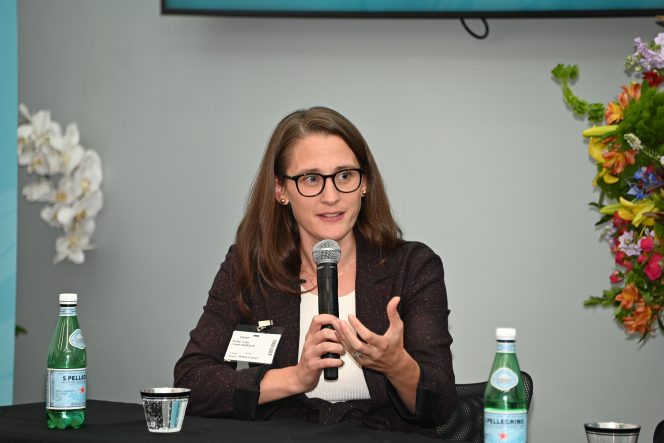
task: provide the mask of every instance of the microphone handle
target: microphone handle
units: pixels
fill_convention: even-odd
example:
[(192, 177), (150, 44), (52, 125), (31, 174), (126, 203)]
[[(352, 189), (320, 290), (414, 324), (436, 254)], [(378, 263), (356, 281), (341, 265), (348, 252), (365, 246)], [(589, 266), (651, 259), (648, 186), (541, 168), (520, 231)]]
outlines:
[[(339, 317), (338, 298), (338, 276), (336, 263), (322, 263), (317, 266), (318, 293), (319, 307), (319, 314), (329, 314)], [(324, 368), (324, 380), (334, 380), (338, 379), (338, 368)], [(322, 358), (340, 358), (339, 354), (331, 353), (322, 354)], [(333, 329), (332, 325), (324, 325), (323, 328)]]

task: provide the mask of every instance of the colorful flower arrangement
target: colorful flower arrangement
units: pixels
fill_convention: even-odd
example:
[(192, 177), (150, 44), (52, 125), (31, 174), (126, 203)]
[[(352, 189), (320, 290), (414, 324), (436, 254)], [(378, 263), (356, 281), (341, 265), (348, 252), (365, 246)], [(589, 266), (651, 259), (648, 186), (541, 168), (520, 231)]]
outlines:
[(26, 168), (27, 174), (38, 175), (38, 179), (29, 183), (22, 189), (22, 193), (28, 202), (45, 202), (49, 204), (41, 210), (41, 218), (52, 227), (63, 229), (64, 234), (56, 238), (54, 264), (66, 259), (76, 265), (85, 262), (85, 252), (94, 247), (90, 242), (96, 226), (95, 218), (103, 206), (103, 201), (101, 188), (102, 178), (101, 159), (95, 151), (84, 149), (80, 143), (80, 135), (76, 123), (68, 124), (63, 135), (60, 124), (52, 120), (50, 111), (42, 110), (32, 113), (22, 103), (18, 109), (24, 122), (18, 126), (18, 165)]
[(623, 86), (616, 98), (606, 106), (600, 103), (589, 103), (574, 95), (569, 84), (578, 78), (579, 71), (576, 65), (558, 65), (550, 72), (561, 85), (564, 99), (574, 113), (597, 125), (584, 131), (583, 135), (589, 138), (588, 151), (597, 166), (597, 173), (592, 183), (599, 191), (599, 200), (591, 205), (599, 211), (601, 217), (596, 226), (603, 228), (602, 238), (607, 240), (615, 260), (615, 268), (609, 277), (611, 286), (602, 296), (592, 296), (583, 303), (587, 306), (614, 307), (615, 318), (624, 328), (627, 334), (640, 336), (640, 342), (657, 334), (657, 327), (664, 332), (664, 92), (660, 87), (664, 81), (664, 32), (646, 44), (639, 38), (635, 38), (635, 52), (626, 58), (625, 66), (628, 72), (640, 77), (640, 82), (633, 81)]

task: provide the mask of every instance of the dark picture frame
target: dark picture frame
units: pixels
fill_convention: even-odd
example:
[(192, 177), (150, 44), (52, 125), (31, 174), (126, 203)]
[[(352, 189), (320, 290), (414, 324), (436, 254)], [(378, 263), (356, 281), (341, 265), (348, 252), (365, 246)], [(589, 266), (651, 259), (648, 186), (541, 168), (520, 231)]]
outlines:
[[(664, 0), (507, 0), (499, 2), (486, 0), (305, 0), (161, 0), (161, 14), (166, 15), (202, 15), (260, 17), (360, 18), (548, 18), (653, 16), (664, 13)], [(595, 7), (598, 3), (602, 7)]]

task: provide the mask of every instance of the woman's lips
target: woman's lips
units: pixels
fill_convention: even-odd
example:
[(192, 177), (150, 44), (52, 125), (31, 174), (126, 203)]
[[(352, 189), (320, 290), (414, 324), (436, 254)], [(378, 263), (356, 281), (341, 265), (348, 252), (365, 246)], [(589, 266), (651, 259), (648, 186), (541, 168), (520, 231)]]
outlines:
[(340, 211), (336, 211), (338, 212), (329, 212), (321, 213), (317, 215), (320, 219), (324, 221), (329, 222), (337, 221), (343, 218), (344, 212)]

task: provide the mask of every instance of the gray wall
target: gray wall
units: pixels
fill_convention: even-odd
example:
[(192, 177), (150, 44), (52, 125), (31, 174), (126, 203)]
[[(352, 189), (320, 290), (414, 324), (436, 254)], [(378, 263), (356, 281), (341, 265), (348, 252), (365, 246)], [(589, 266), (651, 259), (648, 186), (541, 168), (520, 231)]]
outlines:
[(460, 383), (486, 379), (494, 352), (493, 328), (508, 324), (519, 328), (518, 352), (522, 366), (534, 376), (536, 393), (531, 416), (531, 441), (582, 441), (584, 420), (621, 420), (640, 423), (647, 442), (664, 411), (660, 369), (664, 361), (664, 340), (660, 337), (642, 348), (611, 321), (611, 311), (583, 309), (581, 301), (607, 287), (612, 258), (593, 226), (598, 217), (586, 204), (597, 197), (590, 188), (594, 170), (580, 133), (586, 124), (574, 119), (562, 103), (558, 86), (550, 79), (549, 70), (558, 62), (579, 63), (583, 71), (576, 91), (594, 101), (609, 101), (627, 80), (621, 68), (636, 35), (652, 39), (659, 29), (651, 18), (605, 19), (490, 20), (491, 35), (485, 42), (472, 39), (456, 20), (335, 20), (160, 17), (158, 0), (19, 0), (19, 98), (32, 108), (51, 108), (57, 121), (79, 123), (84, 147), (98, 150), (104, 163), (106, 205), (98, 220), (97, 247), (83, 266), (51, 265), (55, 232), (39, 219), (40, 206), (19, 202), (18, 322), (30, 330), (17, 340), (15, 402), (42, 401), (46, 353), (57, 315), (57, 293), (76, 290), (80, 295), (79, 315), (89, 348), (90, 398), (137, 402), (139, 387), (171, 383), (173, 366), (201, 312), (211, 281), (233, 238), (255, 170), (271, 130), (282, 116), (296, 108), (324, 103), (345, 113), (365, 133), (384, 174), (395, 211), (409, 238), (426, 242), (443, 257), (447, 273), (455, 372)]

